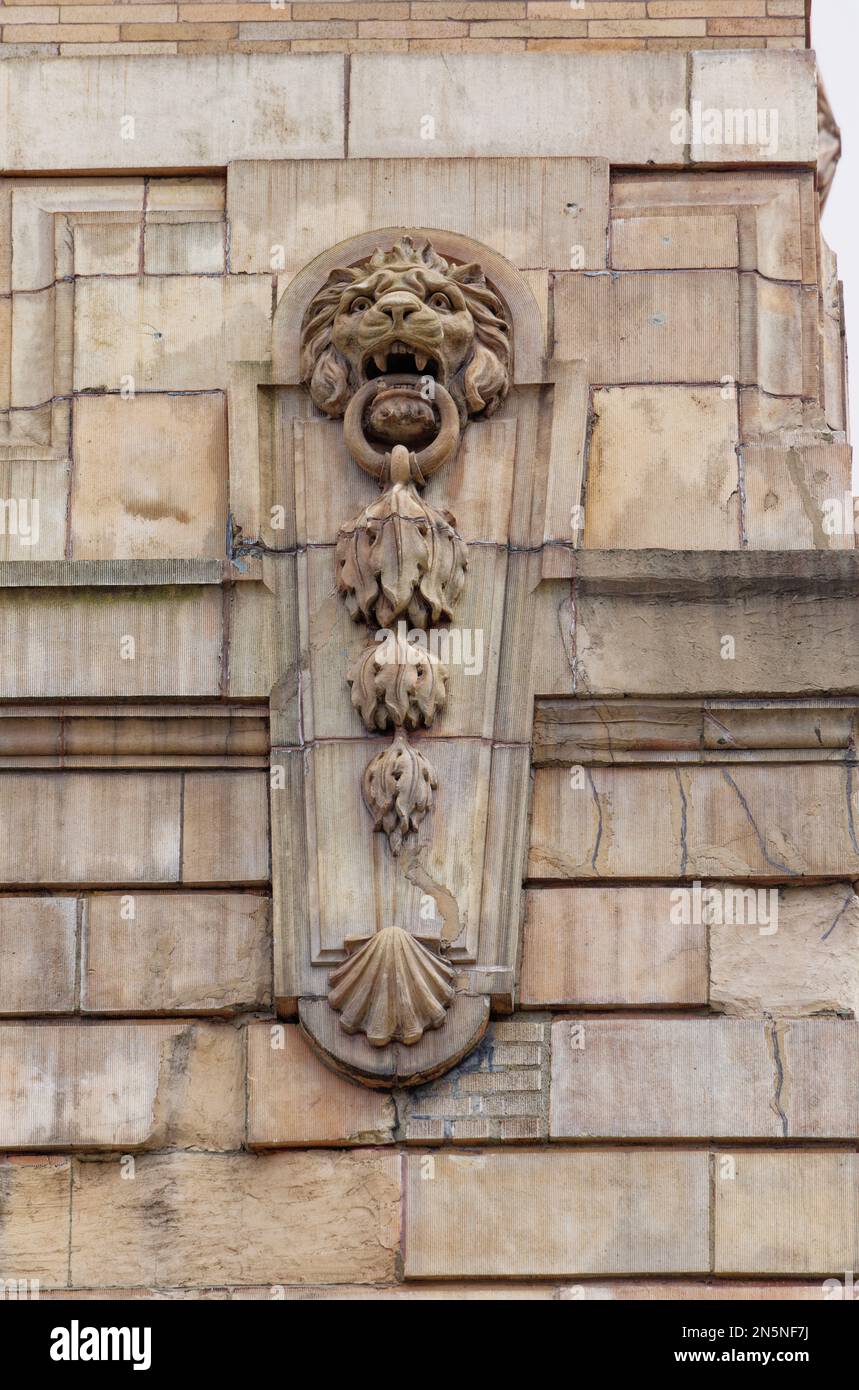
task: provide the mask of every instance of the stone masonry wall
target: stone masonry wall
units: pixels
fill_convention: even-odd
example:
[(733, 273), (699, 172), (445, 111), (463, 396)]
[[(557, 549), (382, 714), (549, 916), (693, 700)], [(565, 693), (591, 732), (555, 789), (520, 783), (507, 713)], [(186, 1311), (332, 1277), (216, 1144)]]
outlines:
[[(556, 4), (134, 5), (2, 7), (0, 138), (0, 812), (0, 1278), (49, 1298), (382, 1299), (822, 1299), (859, 1265), (859, 780), (859, 565), (852, 504), (843, 316), (835, 261), (818, 228), (816, 70), (795, 0)], [(450, 743), (433, 820), (460, 849), (455, 870), (419, 882), (439, 913), (498, 904), (513, 823), (528, 827), (511, 875), (524, 894), (514, 980), (477, 1045), (445, 1074), (412, 1089), (356, 1085), (311, 1048), (284, 980), (304, 946), (295, 921), (304, 894), (364, 925), (373, 837), (356, 778), (337, 783), (324, 760), (346, 744), (362, 766), (372, 737), (353, 721), (342, 670), (358, 637), (336, 603), (329, 532), (357, 491), (338, 421), (325, 419), (277, 356), (276, 315), (314, 260), (338, 244), (402, 226), (469, 238), (516, 277), (519, 372), (496, 419), (473, 422), (447, 496), (473, 551), (469, 620), (485, 637), (486, 671), (452, 675), (450, 704), (425, 742)], [(672, 139), (674, 116), (688, 101), (778, 110), (778, 145)], [(297, 805), (316, 794), (312, 883), (286, 854)], [(485, 796), (494, 828), (485, 865), (469, 859), (466, 811)], [(500, 799), (484, 773), (489, 755), (522, 762), (516, 794)], [(298, 790), (286, 813), (278, 774), (289, 761)], [(468, 734), (444, 722), (466, 708)]]
[(585, 52), (594, 49), (802, 48), (807, 44), (807, 0), (394, 0), (241, 0), (208, 0), (204, 3), (162, 3), (158, 0), (108, 0), (107, 4), (81, 4), (58, 0), (56, 4), (34, 5), (27, 0), (6, 0), (0, 8), (0, 57), (45, 54), (78, 57), (100, 54), (214, 54), (230, 52), (309, 53), (411, 52), (462, 53), (534, 51)]

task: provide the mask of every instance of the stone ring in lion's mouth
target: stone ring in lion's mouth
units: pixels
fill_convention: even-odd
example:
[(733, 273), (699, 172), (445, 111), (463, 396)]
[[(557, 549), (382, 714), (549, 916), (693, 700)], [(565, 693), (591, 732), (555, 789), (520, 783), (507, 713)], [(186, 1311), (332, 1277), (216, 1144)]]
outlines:
[(421, 378), (410, 374), (374, 378), (363, 385), (351, 399), (344, 416), (344, 444), (359, 465), (384, 485), (387, 480), (390, 452), (395, 444), (403, 444), (411, 453), (413, 481), (420, 485), (448, 459), (457, 446), (460, 435), (459, 413), (451, 394), (442, 386), (433, 380), (429, 393), (424, 394)]

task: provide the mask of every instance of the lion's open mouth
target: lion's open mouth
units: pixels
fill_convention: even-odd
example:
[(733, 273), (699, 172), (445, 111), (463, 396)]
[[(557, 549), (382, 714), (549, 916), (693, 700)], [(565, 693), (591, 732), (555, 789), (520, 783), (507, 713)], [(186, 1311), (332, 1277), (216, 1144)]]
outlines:
[(397, 340), (384, 347), (377, 348), (366, 357), (363, 366), (365, 380), (371, 380), (390, 374), (423, 376), (428, 375), (437, 380), (439, 369), (438, 361), (430, 354), (420, 352), (401, 341)]

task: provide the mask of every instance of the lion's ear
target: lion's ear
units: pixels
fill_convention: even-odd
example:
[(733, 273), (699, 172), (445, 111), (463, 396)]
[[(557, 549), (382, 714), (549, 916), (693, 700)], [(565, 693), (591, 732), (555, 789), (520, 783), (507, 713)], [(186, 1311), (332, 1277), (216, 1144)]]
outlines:
[(467, 366), (463, 375), (463, 388), (469, 412), (474, 414), (482, 410), (487, 415), (491, 415), (505, 397), (508, 387), (508, 372), (498, 356), (477, 339), (475, 343), (473, 355)]
[(343, 415), (349, 398), (347, 365), (342, 356), (334, 347), (329, 345), (320, 355), (315, 365), (309, 383), (310, 394), (315, 404), (327, 414), (336, 417)]

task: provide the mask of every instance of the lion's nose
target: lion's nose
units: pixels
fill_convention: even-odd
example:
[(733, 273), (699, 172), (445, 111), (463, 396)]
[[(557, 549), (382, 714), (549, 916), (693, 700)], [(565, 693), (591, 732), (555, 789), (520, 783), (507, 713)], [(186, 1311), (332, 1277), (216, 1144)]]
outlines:
[(412, 294), (401, 292), (391, 292), (377, 301), (375, 308), (391, 319), (393, 328), (401, 327), (414, 315), (420, 312), (424, 307), (421, 301)]

